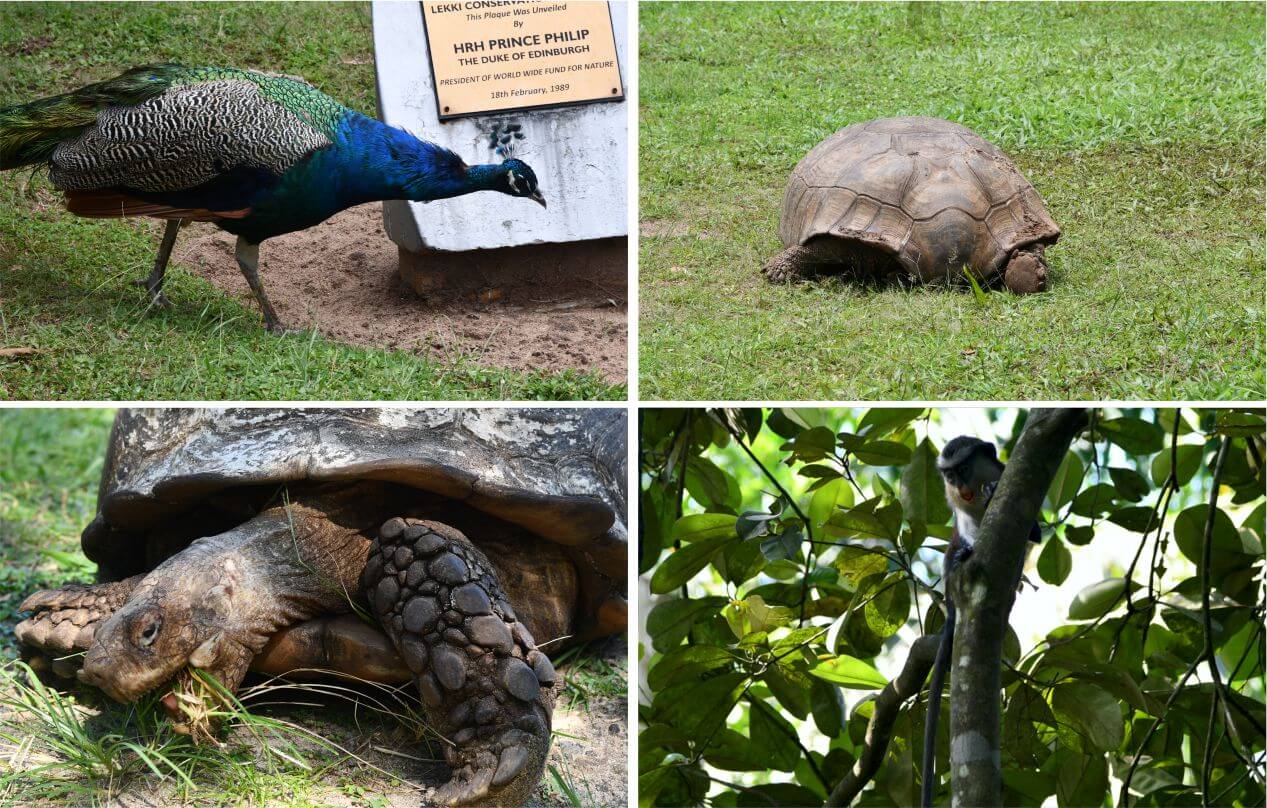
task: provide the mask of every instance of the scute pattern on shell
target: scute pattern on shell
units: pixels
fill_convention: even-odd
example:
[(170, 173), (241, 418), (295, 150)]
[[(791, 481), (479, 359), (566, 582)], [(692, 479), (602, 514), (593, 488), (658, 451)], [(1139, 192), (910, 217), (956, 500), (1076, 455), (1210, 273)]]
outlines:
[(1001, 150), (964, 126), (936, 118), (910, 117), (879, 119), (844, 127), (814, 147), (793, 170), (785, 192), (779, 232), (785, 248), (805, 244), (815, 237), (829, 236), (863, 243), (894, 255), (908, 274), (925, 281), (944, 279), (968, 264), (983, 277), (997, 273), (1013, 250), (1035, 243), (1053, 244), (1061, 234), (1034, 188)]
[[(396, 594), (390, 603), (374, 596), (373, 611), (412, 669), (430, 721), (453, 744), (446, 747), (446, 759), (454, 769), (454, 778), (435, 795), (438, 803), (464, 803), (493, 797), (501, 804), (518, 804), (538, 782), (548, 748), (555, 679), (553, 668), (545, 655), (530, 644), (531, 636), (516, 618), (487, 558), (468, 538), (449, 526), (422, 520), (396, 518), (384, 524), (372, 546), (361, 587), (379, 594), (385, 581)], [(397, 557), (443, 572), (443, 577), (430, 577), (414, 588), (396, 589)], [(403, 630), (393, 619), (403, 612)]]
[[(104, 581), (144, 571), (131, 538), (185, 505), (223, 488), (314, 480), (355, 479), (363, 468), (402, 469), (410, 484), (452, 498), (565, 544), (589, 541), (612, 525), (611, 536), (624, 545), (626, 419), (621, 409), (494, 408), (293, 410), (264, 408), (176, 409), (129, 409), (120, 411), (106, 460), (97, 519), (84, 531), (83, 551), (99, 565)], [(625, 578), (622, 555), (619, 568), (604, 572), (612, 578)], [(557, 536), (542, 532), (563, 528), (572, 532)]]
[(61, 143), (54, 152), (49, 176), (54, 186), (63, 190), (89, 190), (120, 186), (147, 192), (177, 191), (195, 187), (233, 168), (244, 166), (280, 174), (311, 152), (332, 144), (327, 136), (280, 103), (268, 98), (257, 83), (242, 78), (174, 86), (158, 96), (133, 107), (110, 107), (98, 115), (97, 123), (75, 138)]

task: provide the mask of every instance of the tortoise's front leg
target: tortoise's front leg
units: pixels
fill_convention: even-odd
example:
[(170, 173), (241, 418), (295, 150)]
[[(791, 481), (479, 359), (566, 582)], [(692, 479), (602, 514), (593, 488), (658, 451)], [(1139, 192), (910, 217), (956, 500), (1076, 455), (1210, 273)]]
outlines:
[(33, 667), (38, 670), (50, 668), (55, 675), (70, 679), (81, 664), (81, 659), (63, 659), (68, 656), (86, 652), (91, 644), (97, 627), (124, 604), (144, 575), (137, 575), (121, 581), (92, 585), (72, 584), (56, 589), (39, 591), (26, 598), (18, 607), (19, 612), (33, 612), (32, 616), (18, 623), (14, 630)]
[(831, 245), (819, 239), (802, 246), (791, 246), (768, 260), (762, 268), (762, 272), (770, 283), (789, 283), (808, 280), (818, 273), (833, 265), (840, 263), (840, 256), (831, 249)]
[(457, 530), (435, 522), (396, 518), (385, 523), (371, 549), (361, 582), (376, 615), (414, 675), (430, 721), (447, 741), (446, 758), (453, 769), (452, 779), (434, 793), (436, 802), (446, 805), (519, 805), (528, 798), (543, 774), (549, 745), (556, 673), (508, 602), (486, 556)]

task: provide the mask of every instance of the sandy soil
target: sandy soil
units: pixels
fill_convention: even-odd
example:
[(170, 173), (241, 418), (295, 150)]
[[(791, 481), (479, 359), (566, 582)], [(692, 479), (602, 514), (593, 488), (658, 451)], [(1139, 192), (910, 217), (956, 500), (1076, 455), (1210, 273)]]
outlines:
[[(268, 240), (261, 249), (261, 279), (282, 321), (289, 327), (314, 328), (329, 338), (350, 344), (411, 350), (445, 362), (465, 354), (484, 366), (523, 370), (591, 369), (613, 384), (627, 379), (627, 300), (625, 288), (596, 290), (582, 279), (571, 285), (529, 285), (520, 289), (425, 301), (403, 284), (399, 277), (397, 247), (384, 233), (380, 204), (370, 204), (348, 210), (313, 228)], [(234, 237), (208, 224), (193, 223), (183, 229), (172, 256), (175, 263), (204, 277), (229, 294), (245, 300), (252, 311), (258, 310), (233, 257)]]

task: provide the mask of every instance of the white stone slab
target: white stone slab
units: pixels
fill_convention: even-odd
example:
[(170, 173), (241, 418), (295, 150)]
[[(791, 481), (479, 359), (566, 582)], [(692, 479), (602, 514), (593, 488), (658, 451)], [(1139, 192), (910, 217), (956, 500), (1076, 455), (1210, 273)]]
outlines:
[[(420, 1), (375, 0), (372, 4), (374, 41), (380, 118), (391, 125), (402, 127), (419, 137), (451, 148), (469, 164), (498, 161), (486, 145), (493, 122), (512, 121), (522, 125), (525, 136), (514, 154), (532, 166), (549, 207), (545, 210), (534, 202), (485, 192), (429, 203), (391, 201), (383, 204), (386, 233), (402, 248), (416, 252), (426, 249), (460, 251), (545, 243), (559, 243), (628, 235), (626, 212), (627, 155), (627, 101), (623, 101), (439, 121), (425, 39)], [(628, 92), (628, 30), (626, 2), (609, 3), (622, 78)]]

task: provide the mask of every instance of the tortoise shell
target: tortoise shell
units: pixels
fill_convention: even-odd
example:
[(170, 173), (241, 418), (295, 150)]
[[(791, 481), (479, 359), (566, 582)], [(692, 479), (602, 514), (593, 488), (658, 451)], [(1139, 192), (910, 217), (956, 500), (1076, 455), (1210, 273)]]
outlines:
[[(82, 533), (82, 549), (98, 566), (98, 580), (107, 582), (144, 572), (198, 536), (218, 533), (247, 518), (249, 492), (285, 484), (372, 480), (404, 486), (449, 500), (520, 528), (527, 544), (503, 543), (503, 563), (547, 565), (563, 559), (575, 566), (575, 587), (532, 593), (535, 600), (548, 601), (575, 591), (577, 603), (556, 605), (574, 613), (576, 636), (604, 633), (624, 618), (611, 612), (624, 602), (627, 550), (625, 519), (626, 424), (624, 410), (575, 408), (469, 409), (203, 409), (122, 409), (116, 417), (103, 469), (96, 516)], [(179, 535), (156, 551), (155, 536), (165, 530)]]
[(1013, 251), (1030, 245), (1055, 243), (1061, 233), (1037, 192), (1002, 151), (963, 125), (930, 117), (881, 118), (845, 127), (816, 145), (796, 166), (786, 187), (779, 233), (785, 247), (804, 245), (816, 237), (835, 237), (876, 249), (895, 258), (906, 273), (925, 282), (956, 278), (966, 264), (982, 279), (998, 274)]

